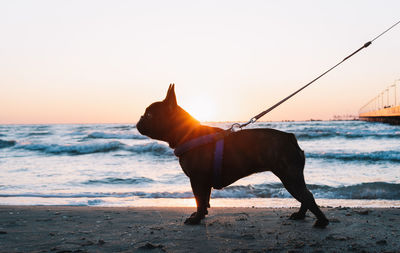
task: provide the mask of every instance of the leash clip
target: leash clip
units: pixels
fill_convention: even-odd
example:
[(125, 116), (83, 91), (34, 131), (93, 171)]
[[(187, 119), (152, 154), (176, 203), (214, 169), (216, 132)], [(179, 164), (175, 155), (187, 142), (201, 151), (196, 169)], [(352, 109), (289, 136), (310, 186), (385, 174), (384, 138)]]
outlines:
[(249, 121), (242, 124), (236, 123), (232, 124), (232, 125), (228, 130), (231, 132), (236, 132), (242, 130), (242, 128), (243, 128), (250, 124), (255, 123), (257, 119), (255, 118), (257, 117), (254, 117), (249, 120)]

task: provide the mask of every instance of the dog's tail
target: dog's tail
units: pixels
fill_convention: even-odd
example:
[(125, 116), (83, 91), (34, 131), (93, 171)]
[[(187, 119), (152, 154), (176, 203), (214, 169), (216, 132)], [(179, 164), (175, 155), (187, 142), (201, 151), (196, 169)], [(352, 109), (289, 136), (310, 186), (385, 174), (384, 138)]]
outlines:
[(304, 152), (300, 147), (297, 140), (295, 135), (291, 133), (290, 134), (290, 140), (293, 144), (296, 149), (296, 154), (298, 158), (298, 162), (302, 165), (302, 169), (304, 169), (305, 165), (305, 156)]

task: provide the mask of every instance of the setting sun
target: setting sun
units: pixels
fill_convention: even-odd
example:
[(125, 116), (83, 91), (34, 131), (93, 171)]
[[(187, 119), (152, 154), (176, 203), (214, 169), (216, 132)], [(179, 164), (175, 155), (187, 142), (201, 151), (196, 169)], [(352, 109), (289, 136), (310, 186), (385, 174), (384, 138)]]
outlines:
[(196, 97), (192, 99), (187, 101), (183, 101), (181, 106), (190, 114), (195, 118), (200, 121), (211, 121), (215, 120), (217, 113), (217, 109), (216, 105), (214, 101), (206, 97)]

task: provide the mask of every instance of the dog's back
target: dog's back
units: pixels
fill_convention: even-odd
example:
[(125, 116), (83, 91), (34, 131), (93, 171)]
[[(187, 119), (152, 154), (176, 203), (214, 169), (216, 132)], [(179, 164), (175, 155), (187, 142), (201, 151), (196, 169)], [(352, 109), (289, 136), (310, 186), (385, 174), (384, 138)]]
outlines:
[[(267, 171), (271, 171), (282, 170), (282, 168), (289, 168), (297, 171), (292, 171), (291, 173), (303, 172), (305, 161), (304, 153), (298, 145), (296, 137), (292, 134), (273, 129), (252, 129), (244, 130), (232, 133), (225, 138), (223, 157), (222, 173), (224, 180), (223, 184), (228, 185), (241, 178), (258, 172)], [(213, 148), (208, 146), (208, 152), (213, 152)], [(209, 153), (209, 159), (213, 156)], [(209, 161), (208, 165), (212, 165), (211, 161)], [(204, 155), (204, 150), (201, 151)]]

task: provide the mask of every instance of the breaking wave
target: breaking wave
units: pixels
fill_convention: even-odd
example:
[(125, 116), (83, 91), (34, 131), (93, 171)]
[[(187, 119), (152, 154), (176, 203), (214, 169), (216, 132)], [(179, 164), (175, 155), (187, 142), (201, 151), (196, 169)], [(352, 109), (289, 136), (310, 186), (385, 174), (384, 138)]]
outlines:
[(147, 137), (143, 136), (144, 135), (132, 134), (115, 133), (97, 132), (93, 132), (88, 135), (87, 138), (92, 139), (147, 139)]
[[(100, 143), (89, 143), (70, 145), (48, 144), (20, 144), (15, 147), (17, 148), (32, 151), (38, 151), (46, 153), (55, 155), (60, 154), (79, 155), (95, 153), (104, 153), (116, 151), (128, 151), (135, 154), (148, 154), (158, 156), (173, 156), (173, 152), (168, 146), (155, 142), (145, 144), (137, 145), (130, 146), (125, 144), (118, 141), (110, 141), (112, 142)], [(9, 146), (14, 144), (7, 142)]]
[(50, 144), (22, 144), (17, 146), (17, 148), (33, 151), (40, 151), (49, 154), (63, 154), (78, 155), (103, 152), (108, 152), (118, 150), (125, 145), (117, 141), (112, 142), (105, 143), (87, 144), (68, 145)]
[(146, 144), (142, 145), (126, 146), (125, 145), (125, 149), (134, 153), (141, 154), (150, 154), (158, 156), (174, 156), (172, 149), (165, 145), (157, 142), (153, 142), (151, 143)]
[(115, 125), (117, 126), (113, 126), (109, 127), (112, 129), (125, 130), (131, 130), (137, 127), (134, 125)]
[(13, 146), (16, 144), (16, 141), (12, 140), (4, 140), (0, 139), (0, 148), (5, 148)]
[[(313, 193), (315, 198), (336, 199), (381, 199), (400, 200), (400, 184), (396, 184), (383, 182), (373, 182), (371, 183), (364, 183), (355, 185), (335, 187), (323, 185), (308, 185), (309, 190)], [(234, 186), (228, 187), (220, 191), (213, 191), (213, 197), (220, 198), (287, 198), (291, 196), (283, 186), (283, 185), (279, 183), (273, 184), (266, 184), (243, 186)]]
[(29, 136), (40, 136), (51, 135), (52, 133), (53, 132), (47, 131), (46, 132), (40, 131), (36, 132), (35, 130), (35, 132), (31, 132), (26, 135)]
[[(380, 182), (372, 182), (354, 185), (335, 187), (323, 185), (308, 185), (308, 187), (313, 194), (315, 198), (330, 199), (356, 199), (373, 200), (377, 199), (388, 200), (400, 200), (400, 184)], [(32, 197), (55, 198), (95, 198), (108, 197), (123, 198), (130, 197), (153, 198), (171, 198), (175, 199), (186, 198), (193, 198), (192, 192), (149, 192), (137, 191), (131, 192), (115, 193), (117, 192), (104, 193), (58, 194), (37, 194), (33, 193), (17, 194), (0, 194), (0, 197)], [(292, 198), (280, 182), (272, 184), (265, 184), (242, 186), (231, 186), (211, 193), (213, 198)], [(119, 178), (113, 182), (114, 179), (104, 179), (109, 183), (113, 183), (120, 184)], [(102, 183), (105, 180), (97, 180)], [(133, 179), (126, 179), (128, 182)]]
[(127, 184), (131, 185), (134, 184), (138, 184), (151, 183), (155, 181), (153, 180), (145, 177), (125, 178), (126, 179), (121, 178), (109, 177), (108, 178), (93, 180), (89, 180), (83, 183), (84, 184), (116, 184), (120, 185), (123, 184)]
[(363, 132), (344, 132), (324, 131), (309, 131), (305, 132), (300, 132), (294, 133), (296, 136), (298, 140), (311, 140), (316, 139), (337, 138), (344, 138), (348, 139), (365, 138), (397, 138), (400, 136), (400, 132), (383, 133), (371, 132), (361, 133)]
[(358, 162), (362, 161), (369, 162), (374, 162), (383, 161), (395, 163), (400, 163), (400, 151), (376, 151), (372, 152), (366, 152), (344, 153), (335, 152), (329, 153), (306, 153), (306, 157), (308, 158), (336, 160), (339, 160), (348, 162), (353, 161)]

